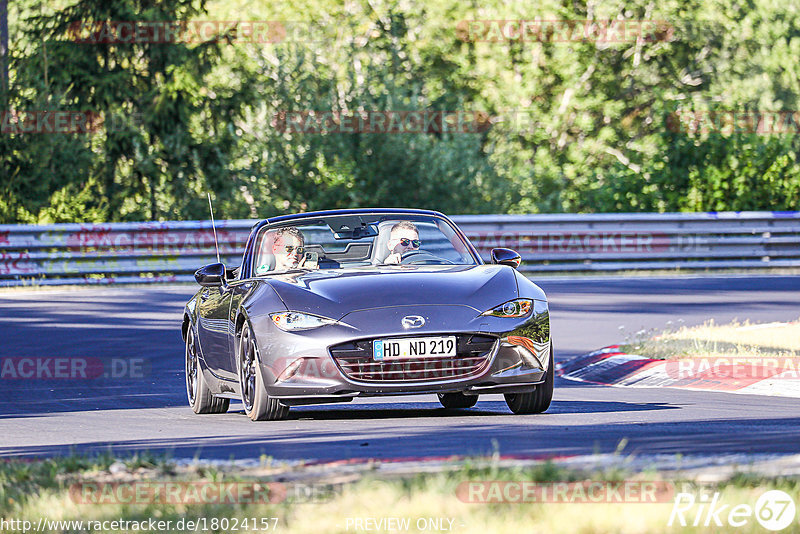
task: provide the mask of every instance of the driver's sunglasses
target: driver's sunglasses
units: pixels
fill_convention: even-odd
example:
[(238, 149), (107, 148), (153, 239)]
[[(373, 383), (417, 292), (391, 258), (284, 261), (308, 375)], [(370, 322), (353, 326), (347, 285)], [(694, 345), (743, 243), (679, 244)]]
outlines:
[(284, 247), (284, 251), (288, 254), (290, 254), (294, 253), (302, 255), (304, 252), (304, 246), (299, 246), (287, 245)]
[(412, 248), (419, 248), (421, 244), (421, 240), (417, 239), (412, 240), (407, 238), (400, 238), (400, 244), (405, 247), (407, 247), (410, 245), (414, 247)]

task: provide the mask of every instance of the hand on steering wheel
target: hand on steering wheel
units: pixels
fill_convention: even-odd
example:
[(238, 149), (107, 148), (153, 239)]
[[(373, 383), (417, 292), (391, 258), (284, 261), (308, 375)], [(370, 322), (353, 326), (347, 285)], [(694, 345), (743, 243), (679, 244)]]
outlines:
[(415, 250), (410, 250), (405, 252), (401, 254), (400, 259), (400, 263), (408, 263), (405, 261), (409, 258), (413, 258), (421, 254), (430, 255), (430, 253), (420, 251), (419, 249)]
[(419, 250), (411, 250), (402, 254), (400, 261), (400, 264), (412, 265), (415, 264), (443, 264), (452, 265), (453, 263), (448, 260), (440, 258), (427, 251)]

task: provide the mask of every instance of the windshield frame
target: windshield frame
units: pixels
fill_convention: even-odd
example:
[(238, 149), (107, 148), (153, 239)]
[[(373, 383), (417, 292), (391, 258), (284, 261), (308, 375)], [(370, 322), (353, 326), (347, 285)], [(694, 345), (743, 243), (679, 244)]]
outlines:
[[(284, 274), (299, 271), (308, 270), (302, 267), (294, 269), (256, 274), (256, 263), (258, 254), (256, 249), (264, 233), (284, 227), (295, 226), (301, 227), (306, 225), (317, 224), (327, 225), (327, 220), (342, 217), (361, 217), (369, 224), (395, 219), (399, 220), (419, 218), (433, 220), (449, 228), (462, 243), (465, 249), (464, 255), (472, 259), (474, 265), (482, 265), (484, 262), (472, 243), (455, 223), (446, 216), (438, 212), (425, 210), (389, 209), (366, 210), (335, 210), (319, 212), (313, 212), (290, 215), (265, 220), (255, 226), (252, 231), (245, 254), (249, 256), (247, 263), (248, 277), (260, 277)], [(376, 236), (371, 238), (344, 240), (350, 243), (366, 242), (370, 239), (374, 240), (379, 238)], [(429, 264), (425, 267), (440, 266), (437, 264)], [(467, 263), (459, 265), (471, 265)]]

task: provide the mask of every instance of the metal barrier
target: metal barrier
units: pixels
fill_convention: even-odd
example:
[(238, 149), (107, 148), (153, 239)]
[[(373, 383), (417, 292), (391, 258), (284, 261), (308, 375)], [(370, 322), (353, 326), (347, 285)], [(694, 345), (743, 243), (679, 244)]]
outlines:
[[(505, 215), (457, 216), (453, 217), (487, 261), (492, 247), (506, 247), (519, 251), (523, 258), (522, 270), (527, 272), (558, 271), (594, 271), (800, 267), (800, 212), (724, 212), (720, 213)], [(47, 285), (97, 283), (133, 283), (191, 281), (194, 269), (215, 259), (213, 232), (209, 221), (182, 222), (33, 225), (0, 225), (0, 285)], [(238, 265), (254, 220), (229, 220), (216, 223), (221, 258), (227, 265)]]

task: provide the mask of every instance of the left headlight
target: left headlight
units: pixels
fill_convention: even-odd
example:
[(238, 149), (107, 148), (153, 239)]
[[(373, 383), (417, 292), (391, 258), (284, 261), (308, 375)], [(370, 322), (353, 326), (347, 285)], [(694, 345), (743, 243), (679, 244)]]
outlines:
[(296, 312), (282, 312), (278, 313), (270, 314), (271, 319), (276, 326), (282, 330), (287, 331), (296, 331), (313, 329), (319, 327), (336, 323), (337, 321), (325, 317)]
[(534, 301), (529, 299), (516, 299), (502, 304), (481, 314), (483, 316), (490, 316), (508, 318), (516, 318), (525, 317), (529, 315), (534, 306)]

